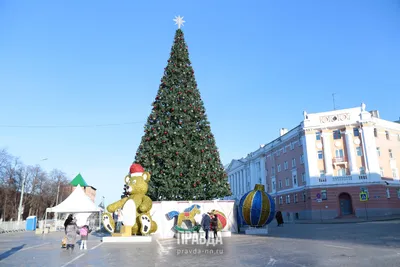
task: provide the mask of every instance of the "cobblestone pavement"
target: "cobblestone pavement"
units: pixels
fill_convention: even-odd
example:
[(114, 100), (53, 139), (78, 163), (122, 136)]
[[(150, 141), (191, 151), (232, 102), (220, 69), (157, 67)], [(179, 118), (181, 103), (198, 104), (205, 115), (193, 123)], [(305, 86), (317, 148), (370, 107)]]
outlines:
[(254, 236), (236, 235), (222, 239), (222, 243), (215, 246), (184, 244), (177, 244), (177, 239), (155, 240), (151, 243), (133, 244), (101, 243), (100, 237), (91, 235), (88, 242), (88, 250), (81, 251), (77, 246), (72, 253), (60, 248), (62, 233), (53, 233), (46, 235), (37, 235), (30, 233), (0, 234), (0, 266), (49, 266), (53, 267), (80, 266), (126, 266), (130, 265), (139, 266), (194, 266), (274, 266), (281, 267), (310, 266), (320, 267), (355, 266), (371, 267), (380, 266), (400, 266), (400, 221), (376, 222), (355, 224), (325, 225), (292, 224), (282, 227), (270, 226), (270, 236)]

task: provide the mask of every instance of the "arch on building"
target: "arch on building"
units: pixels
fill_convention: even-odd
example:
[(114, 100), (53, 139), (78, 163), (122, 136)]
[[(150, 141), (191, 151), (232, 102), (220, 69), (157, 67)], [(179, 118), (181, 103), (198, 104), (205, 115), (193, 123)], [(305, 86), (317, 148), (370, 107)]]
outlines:
[(350, 194), (346, 192), (341, 192), (338, 197), (339, 203), (339, 212), (341, 216), (344, 216), (354, 214), (352, 199)]

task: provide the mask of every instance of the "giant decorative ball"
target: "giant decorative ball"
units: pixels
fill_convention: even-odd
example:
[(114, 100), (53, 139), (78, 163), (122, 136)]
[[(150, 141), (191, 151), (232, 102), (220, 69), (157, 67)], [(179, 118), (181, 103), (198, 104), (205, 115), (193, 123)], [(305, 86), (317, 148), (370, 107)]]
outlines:
[(254, 227), (261, 227), (266, 225), (270, 223), (274, 219), (275, 213), (275, 203), (272, 197), (268, 194), (265, 191), (264, 185), (260, 184), (256, 184), (253, 190), (246, 193), (240, 200), (238, 209), (240, 218), (248, 225)]

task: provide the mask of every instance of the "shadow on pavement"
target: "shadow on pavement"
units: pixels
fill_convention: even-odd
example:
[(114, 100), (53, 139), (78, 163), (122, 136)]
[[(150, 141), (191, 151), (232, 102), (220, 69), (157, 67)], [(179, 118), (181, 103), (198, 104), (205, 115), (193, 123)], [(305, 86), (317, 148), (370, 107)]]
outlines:
[(4, 252), (5, 253), (0, 254), (0, 261), (1, 261), (6, 258), (12, 255), (23, 248), (26, 244), (21, 245), (16, 247), (14, 247), (9, 250)]
[(307, 239), (331, 242), (343, 242), (351, 244), (370, 245), (376, 245), (384, 247), (400, 248), (400, 231), (398, 230), (400, 226), (400, 221), (386, 221), (384, 222), (356, 223), (342, 224), (286, 224), (282, 227), (277, 227), (274, 225), (270, 225), (269, 230), (269, 236), (279, 238)]

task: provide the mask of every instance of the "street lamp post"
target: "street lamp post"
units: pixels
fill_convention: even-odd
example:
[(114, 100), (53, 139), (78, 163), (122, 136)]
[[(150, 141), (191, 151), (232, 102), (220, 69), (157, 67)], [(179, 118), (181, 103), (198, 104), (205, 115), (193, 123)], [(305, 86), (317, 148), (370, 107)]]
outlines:
[[(20, 200), (19, 204), (18, 213), (17, 222), (19, 223), (21, 219), (21, 216), (23, 211), (22, 207), (24, 191), (26, 179), (26, 174), (24, 174), (21, 188)], [(44, 161), (48, 159), (46, 158), (45, 158), (39, 161)]]

